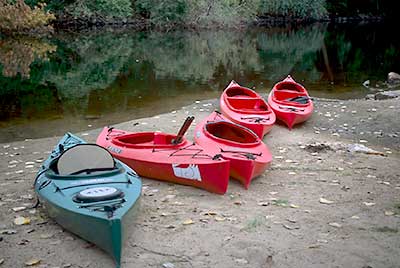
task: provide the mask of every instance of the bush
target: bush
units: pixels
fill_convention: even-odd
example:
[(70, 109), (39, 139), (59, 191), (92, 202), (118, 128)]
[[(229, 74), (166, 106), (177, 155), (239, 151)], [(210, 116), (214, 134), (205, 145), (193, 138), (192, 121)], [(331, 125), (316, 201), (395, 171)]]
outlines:
[(295, 18), (304, 19), (321, 19), (327, 16), (327, 13), (325, 0), (261, 0), (259, 11), (263, 15), (280, 16)]
[(98, 18), (106, 21), (111, 19), (116, 18), (122, 19), (131, 16), (133, 12), (132, 5), (130, 0), (78, 0), (67, 6), (65, 10), (67, 14), (69, 14), (76, 18), (87, 19), (94, 18)]
[(141, 15), (150, 20), (150, 23), (156, 26), (171, 26), (183, 23), (187, 14), (187, 1), (181, 0), (137, 0), (135, 4), (136, 11)]
[(135, 3), (135, 7), (137, 12), (144, 17), (149, 19), (152, 24), (156, 26), (173, 26), (178, 24), (186, 26), (197, 27), (226, 26), (235, 26), (244, 22), (251, 21), (255, 18), (259, 4), (259, 0), (250, 0), (246, 1), (240, 0), (223, 0), (219, 1), (209, 0), (188, 1), (180, 0), (137, 0)]
[(32, 30), (36, 30), (40, 29), (51, 30), (52, 28), (48, 25), (51, 21), (55, 19), (54, 15), (44, 10), (46, 4), (39, 4), (33, 8), (29, 7), (23, 0), (16, 0), (14, 3), (6, 1), (0, 2), (0, 31), (8, 33), (25, 32)]
[(235, 0), (213, 1), (207, 0), (201, 0), (197, 1), (192, 1), (190, 5), (189, 15), (186, 22), (190, 25), (196, 26), (210, 27), (214, 25), (221, 26), (229, 26), (234, 27), (244, 23), (253, 21), (256, 17), (259, 4), (259, 0), (247, 0), (249, 1)]

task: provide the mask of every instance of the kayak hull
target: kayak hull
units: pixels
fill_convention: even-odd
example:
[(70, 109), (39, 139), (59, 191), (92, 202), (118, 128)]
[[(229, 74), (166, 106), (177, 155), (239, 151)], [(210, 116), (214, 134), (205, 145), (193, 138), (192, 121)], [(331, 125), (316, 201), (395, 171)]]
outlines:
[(276, 121), (276, 117), (273, 111), (265, 100), (259, 94), (252, 90), (241, 86), (234, 81), (232, 81), (224, 91), (220, 98), (220, 106), (221, 112), (225, 117), (234, 122), (250, 129), (258, 136), (261, 138), (271, 130), (273, 125)]
[(254, 178), (262, 175), (269, 166), (272, 160), (272, 156), (267, 147), (254, 132), (238, 124), (231, 122), (217, 112), (214, 112), (196, 126), (195, 131), (195, 142), (215, 154), (219, 154), (222, 158), (230, 161), (230, 176), (239, 181), (248, 189), (251, 182)]
[[(90, 175), (58, 175), (49, 168), (61, 153), (58, 148), (60, 144), (66, 149), (85, 142), (79, 138), (73, 135), (68, 133), (63, 138), (41, 168), (35, 181), (35, 190), (41, 203), (46, 210), (49, 216), (65, 229), (94, 244), (112, 256), (116, 263), (116, 267), (120, 267), (123, 247), (125, 242), (132, 230), (132, 220), (135, 216), (138, 207), (142, 184), (136, 173), (124, 164), (117, 161), (115, 170), (97, 173)], [(99, 186), (104, 187), (112, 187), (119, 190), (123, 193), (123, 198), (119, 198), (114, 200), (102, 201), (91, 203), (77, 203), (75, 199), (76, 195), (82, 191), (94, 188)], [(113, 212), (107, 212), (105, 206), (112, 207)]]
[(229, 171), (230, 163), (228, 161), (209, 153), (200, 146), (192, 143), (183, 138), (178, 144), (172, 144), (175, 135), (157, 132), (151, 132), (131, 133), (116, 129), (104, 128), (97, 139), (97, 144), (109, 150), (112, 155), (134, 169), (140, 175), (144, 177), (186, 185), (206, 190), (213, 193), (222, 194), (226, 192), (229, 180)]
[[(313, 102), (309, 96), (308, 92), (302, 85), (298, 83), (290, 76), (285, 79), (275, 84), (268, 97), (268, 103), (275, 114), (277, 119), (282, 122), (286, 124), (289, 129), (293, 129), (294, 125), (302, 123), (308, 120), (312, 115), (314, 108)], [(298, 99), (305, 102), (300, 103), (295, 100)]]

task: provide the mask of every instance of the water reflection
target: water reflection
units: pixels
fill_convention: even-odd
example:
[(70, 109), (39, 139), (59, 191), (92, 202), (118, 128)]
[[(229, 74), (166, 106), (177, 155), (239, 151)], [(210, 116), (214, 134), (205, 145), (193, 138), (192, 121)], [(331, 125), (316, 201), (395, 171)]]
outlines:
[(13, 39), (9, 38), (11, 39), (0, 40), (0, 63), (3, 67), (2, 71), (2, 75), (8, 77), (13, 77), (19, 74), (26, 79), (30, 79), (30, 66), (35, 60), (44, 61), (48, 61), (48, 55), (56, 50), (57, 47), (48, 43), (44, 41), (31, 38), (25, 38)]
[(381, 38), (389, 29), (363, 26), (342, 28), (324, 25), (315, 25), (296, 29), (291, 28), (257, 29), (250, 31), (217, 31), (160, 33), (156, 32), (125, 32), (121, 33), (107, 32), (75, 35), (63, 34), (48, 40), (24, 39), (0, 39), (0, 96), (0, 142), (15, 139), (62, 134), (65, 130), (77, 131), (86, 128), (88, 124), (100, 126), (165, 112), (174, 109), (198, 99), (217, 97), (229, 81), (234, 79), (261, 92), (266, 92), (276, 82), (290, 73), (306, 85), (314, 96), (335, 97), (347, 97), (362, 96), (367, 93), (361, 85), (365, 79), (385, 79), (387, 72), (398, 69), (400, 53), (398, 40)]
[(268, 80), (274, 81), (278, 81), (286, 74), (297, 72), (307, 72), (308, 75), (307, 80), (312, 81), (318, 81), (321, 77), (320, 71), (316, 67), (315, 63), (316, 59), (316, 52), (322, 49), (324, 42), (324, 37), (326, 30), (326, 25), (314, 25), (309, 27), (300, 29), (296, 31), (292, 30), (281, 29), (272, 33), (268, 32), (262, 32), (258, 34), (258, 44), (260, 51), (260, 56), (265, 67), (264, 68), (265, 75)]

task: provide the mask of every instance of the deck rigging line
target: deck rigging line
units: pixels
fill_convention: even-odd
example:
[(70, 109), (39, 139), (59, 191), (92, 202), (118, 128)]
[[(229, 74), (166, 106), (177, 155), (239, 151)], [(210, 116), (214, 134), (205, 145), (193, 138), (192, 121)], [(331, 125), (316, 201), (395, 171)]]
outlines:
[(234, 156), (246, 157), (246, 158), (251, 160), (255, 160), (257, 156), (261, 157), (262, 156), (262, 152), (260, 153), (255, 153), (243, 151), (225, 150), (224, 150), (221, 148), (220, 147), (221, 153), (228, 153), (237, 154)]
[(108, 130), (108, 135), (107, 133), (106, 140), (109, 140), (107, 139), (112, 138), (120, 136), (126, 134), (126, 132), (121, 130), (114, 129), (114, 127), (110, 127)]
[(108, 218), (112, 218), (114, 216), (114, 212), (123, 206), (121, 205), (127, 201), (123, 198), (120, 199), (97, 202), (92, 204), (82, 205), (78, 207), (80, 208), (84, 208), (94, 211), (106, 212)]
[(301, 109), (291, 106), (279, 106), (279, 108), (284, 109), (286, 109), (294, 112), (299, 111), (303, 112), (304, 110), (305, 109)]
[[(208, 154), (203, 154), (201, 153), (205, 150), (204, 149), (196, 148), (189, 148), (197, 145), (194, 143), (191, 144), (185, 147), (176, 149), (175, 148), (171, 148), (161, 149), (153, 148), (152, 152), (154, 153), (157, 152), (163, 152), (174, 151), (170, 153), (169, 157), (176, 156), (190, 156), (193, 158), (198, 158), (211, 159), (215, 160), (219, 158), (213, 159), (216, 157), (211, 156)], [(195, 152), (193, 153), (179, 153), (182, 152), (184, 151)]]
[(263, 117), (258, 117), (254, 116), (252, 117), (241, 117), (241, 120), (251, 120), (253, 119), (255, 123), (265, 122), (266, 121), (270, 119), (270, 117), (265, 118)]

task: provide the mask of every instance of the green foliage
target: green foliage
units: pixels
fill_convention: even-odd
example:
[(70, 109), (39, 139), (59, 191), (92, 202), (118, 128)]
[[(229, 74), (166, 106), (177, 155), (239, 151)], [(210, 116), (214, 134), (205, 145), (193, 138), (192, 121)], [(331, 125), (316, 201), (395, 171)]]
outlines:
[(258, 7), (260, 3), (259, 0), (247, 0), (249, 1), (235, 0), (213, 1), (207, 0), (201, 0), (197, 1), (189, 1), (189, 12), (186, 21), (187, 24), (194, 26), (210, 27), (215, 26), (237, 26), (243, 23), (252, 22), (256, 17)]
[(161, 26), (166, 24), (171, 25), (180, 24), (184, 22), (187, 11), (187, 1), (183, 0), (139, 0), (135, 2), (135, 7), (138, 13), (148, 17), (151, 23), (157, 26)]
[(132, 4), (130, 0), (76, 0), (72, 4), (67, 6), (65, 10), (67, 14), (69, 14), (76, 18), (87, 19), (94, 18), (98, 18), (104, 20), (109, 20), (113, 18), (120, 18), (118, 19), (126, 18), (132, 15), (133, 10), (132, 8)]
[(43, 30), (48, 31), (52, 29), (48, 24), (55, 19), (54, 15), (44, 10), (46, 4), (40, 4), (32, 8), (25, 4), (24, 0), (16, 0), (11, 2), (5, 1), (0, 1), (0, 31), (13, 34), (21, 32), (25, 32), (33, 30)]
[(326, 9), (326, 5), (325, 0), (261, 0), (260, 7), (260, 14), (264, 14), (274, 16), (279, 16), (295, 18), (306, 19), (320, 19), (326, 17), (328, 14)]
[(235, 26), (244, 22), (253, 21), (256, 17), (259, 0), (250, 0), (246, 1), (238, 0), (225, 0), (221, 1), (207, 0), (190, 1), (178, 0), (136, 0), (135, 5), (136, 11), (143, 16), (149, 19), (153, 25), (162, 27), (180, 25), (194, 27), (230, 26)]

